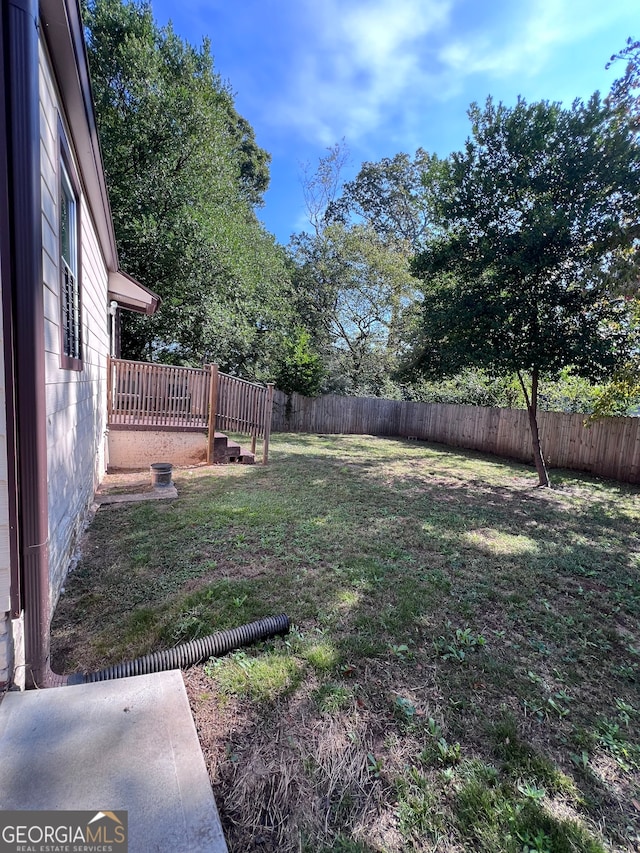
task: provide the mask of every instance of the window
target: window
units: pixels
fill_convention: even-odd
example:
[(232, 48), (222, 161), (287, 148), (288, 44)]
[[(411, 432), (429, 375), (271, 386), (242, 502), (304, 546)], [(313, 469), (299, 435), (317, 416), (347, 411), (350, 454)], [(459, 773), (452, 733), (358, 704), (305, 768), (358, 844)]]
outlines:
[(61, 367), (76, 370), (82, 370), (81, 300), (80, 295), (79, 196), (76, 183), (72, 178), (70, 154), (64, 133), (60, 128), (61, 152), (60, 165), (59, 214), (60, 242), (60, 293), (61, 315)]

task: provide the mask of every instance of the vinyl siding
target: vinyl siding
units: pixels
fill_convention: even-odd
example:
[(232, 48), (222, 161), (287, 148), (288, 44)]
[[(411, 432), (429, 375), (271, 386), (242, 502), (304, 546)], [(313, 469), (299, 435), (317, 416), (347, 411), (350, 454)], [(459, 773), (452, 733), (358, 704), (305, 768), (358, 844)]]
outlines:
[[(4, 331), (2, 313), (0, 311), (0, 685), (9, 682), (12, 674), (12, 653), (10, 607), (10, 590), (11, 578), (9, 534), (8, 490), (7, 441), (6, 424), (6, 397), (4, 377)], [(0, 297), (3, 283), (0, 279)]]
[[(56, 602), (79, 535), (85, 522), (95, 489), (104, 472), (105, 463), (106, 397), (106, 359), (108, 350), (107, 297), (108, 275), (93, 222), (84, 199), (80, 197), (81, 289), (81, 306), (83, 367), (81, 371), (61, 369), (59, 246), (58, 204), (60, 148), (58, 133), (58, 115), (66, 126), (45, 46), (40, 43), (40, 102), (44, 303), (45, 321), (45, 357), (48, 471), (50, 592), (52, 609)], [(82, 186), (82, 177), (75, 168), (76, 176)], [(73, 145), (71, 136), (67, 129), (67, 141)]]

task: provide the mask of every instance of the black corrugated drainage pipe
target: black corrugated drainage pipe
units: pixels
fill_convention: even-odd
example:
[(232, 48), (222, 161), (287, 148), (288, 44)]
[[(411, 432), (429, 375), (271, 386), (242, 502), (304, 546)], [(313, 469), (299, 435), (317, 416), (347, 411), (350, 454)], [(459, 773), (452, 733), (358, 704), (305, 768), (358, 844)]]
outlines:
[(96, 682), (146, 674), (180, 668), (185, 668), (205, 661), (212, 657), (219, 657), (235, 649), (274, 636), (283, 636), (289, 632), (290, 622), (286, 613), (275, 616), (267, 617), (239, 627), (226, 630), (182, 644), (170, 649), (157, 652), (92, 673), (76, 673), (69, 676), (67, 681), (68, 685)]

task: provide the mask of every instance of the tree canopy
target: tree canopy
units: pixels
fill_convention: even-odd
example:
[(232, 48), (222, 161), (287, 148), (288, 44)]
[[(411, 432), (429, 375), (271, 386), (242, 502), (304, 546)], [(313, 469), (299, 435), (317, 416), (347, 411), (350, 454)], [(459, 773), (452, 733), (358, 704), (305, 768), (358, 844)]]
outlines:
[(625, 73), (614, 81), (607, 99), (608, 103), (612, 106), (621, 114), (623, 121), (628, 121), (633, 131), (640, 132), (640, 41), (629, 37), (625, 46), (619, 53), (612, 55), (606, 66), (607, 70), (618, 61), (625, 63)]
[(125, 356), (196, 363), (214, 359), (229, 371), (258, 374), (271, 346), (277, 348), (289, 314), (282, 296), (288, 280), (285, 255), (253, 213), (269, 183), (269, 155), (256, 144), (252, 127), (236, 111), (231, 92), (214, 69), (208, 41), (196, 49), (177, 36), (171, 27), (157, 27), (149, 4), (119, 0), (87, 0), (84, 10), (88, 54), (99, 130), (122, 267), (163, 297), (162, 310), (152, 320), (128, 316), (122, 333)]
[(414, 281), (409, 273), (407, 255), (382, 239), (369, 226), (332, 223), (316, 234), (303, 233), (293, 238), (290, 249), (296, 264), (295, 291), (299, 315), (313, 332), (317, 348), (323, 353), (330, 374), (325, 385), (330, 390), (348, 394), (382, 395), (396, 367), (398, 344), (406, 306), (412, 300)]
[(325, 365), (323, 391), (381, 396), (389, 392), (407, 307), (413, 301), (416, 283), (409, 271), (410, 245), (380, 220), (362, 215), (355, 217), (349, 205), (343, 204), (338, 195), (344, 188), (340, 175), (350, 156), (343, 141), (328, 149), (314, 171), (307, 166), (303, 179), (303, 190), (311, 229), (292, 236), (289, 251), (293, 266), (293, 297), (296, 313), (310, 334), (309, 343), (322, 358)]
[[(231, 90), (216, 72), (207, 40), (197, 49), (154, 21), (150, 3), (139, 0), (86, 0), (83, 11), (97, 118), (122, 267), (163, 297), (162, 311), (151, 320), (124, 313), (123, 354), (128, 357), (184, 363), (218, 362), (225, 371), (256, 378), (277, 378), (289, 391), (319, 391), (481, 401), (525, 399), (541, 481), (547, 479), (537, 437), (537, 408), (553, 399), (576, 405), (572, 393), (594, 402), (596, 415), (621, 413), (639, 397), (640, 303), (638, 295), (640, 42), (632, 41), (610, 60), (626, 63), (604, 104), (597, 96), (566, 108), (554, 103), (471, 106), (472, 133), (464, 149), (443, 160), (421, 149), (362, 164), (354, 180), (341, 179), (350, 156), (343, 139), (302, 178), (310, 229), (294, 236), (285, 251), (256, 217), (269, 183), (269, 154), (258, 146), (252, 126), (236, 110)], [(576, 385), (581, 379), (610, 381), (598, 391)], [(548, 382), (561, 374), (564, 391), (550, 394)], [(402, 380), (396, 372), (401, 359), (410, 364)], [(432, 381), (459, 377), (438, 389)]]
[[(598, 390), (590, 420), (608, 416), (624, 415), (640, 404), (640, 284), (637, 278), (629, 280), (621, 280), (618, 284), (617, 293), (625, 298), (629, 305), (629, 313), (630, 339), (635, 342), (632, 346), (630, 358), (614, 373), (610, 381)], [(640, 135), (640, 42), (630, 37), (624, 49), (612, 57), (605, 67), (610, 68), (614, 63), (623, 62), (625, 67), (623, 76), (615, 80), (606, 101), (616, 112), (618, 121), (628, 126), (631, 132)]]
[(530, 420), (534, 454), (541, 484), (548, 483), (537, 432), (537, 393), (540, 376), (571, 366), (576, 374), (596, 381), (609, 375), (628, 357), (628, 314), (624, 300), (617, 297), (611, 285), (638, 276), (637, 238), (640, 234), (640, 147), (626, 125), (615, 121), (613, 113), (595, 94), (587, 104), (576, 101), (569, 109), (546, 101), (529, 105), (521, 98), (513, 109), (488, 99), (484, 108), (473, 104), (469, 112), (473, 131), (463, 151), (450, 156), (437, 213), (441, 231), (415, 259), (414, 272), (425, 282), (421, 324), (412, 367), (430, 375), (446, 376), (472, 365), (486, 368), (496, 374), (516, 373), (522, 385)]
[(413, 251), (419, 249), (431, 235), (434, 221), (433, 212), (441, 166), (439, 158), (419, 148), (412, 160), (407, 153), (398, 153), (392, 158), (386, 157), (378, 162), (364, 162), (356, 177), (342, 186), (341, 195), (327, 205), (326, 220), (346, 223), (354, 219), (366, 223), (385, 241), (403, 242)]

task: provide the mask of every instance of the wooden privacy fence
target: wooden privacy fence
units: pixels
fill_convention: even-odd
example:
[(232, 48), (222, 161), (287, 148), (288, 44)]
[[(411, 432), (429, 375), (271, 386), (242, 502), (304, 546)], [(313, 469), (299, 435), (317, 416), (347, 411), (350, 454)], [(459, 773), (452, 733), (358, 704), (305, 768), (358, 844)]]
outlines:
[[(294, 394), (289, 397), (276, 389), (272, 425), (273, 431), (337, 434), (364, 434), (422, 439), (452, 446), (481, 451), (529, 462), (533, 459), (527, 413), (523, 410), (489, 408), (448, 404), (432, 404), (330, 395), (313, 399)], [(640, 483), (640, 418), (607, 418), (585, 428), (584, 415), (540, 411), (538, 420), (544, 457), (550, 467), (559, 467), (586, 471), (623, 482)]]
[(212, 461), (213, 440), (216, 429), (233, 431), (252, 436), (252, 452), (255, 452), (256, 438), (263, 438), (263, 462), (267, 463), (272, 411), (273, 385), (264, 386), (220, 373), (216, 364), (199, 369), (108, 358), (108, 425), (117, 429), (143, 429), (158, 428), (170, 430), (206, 430), (209, 434), (209, 450), (208, 461)]

